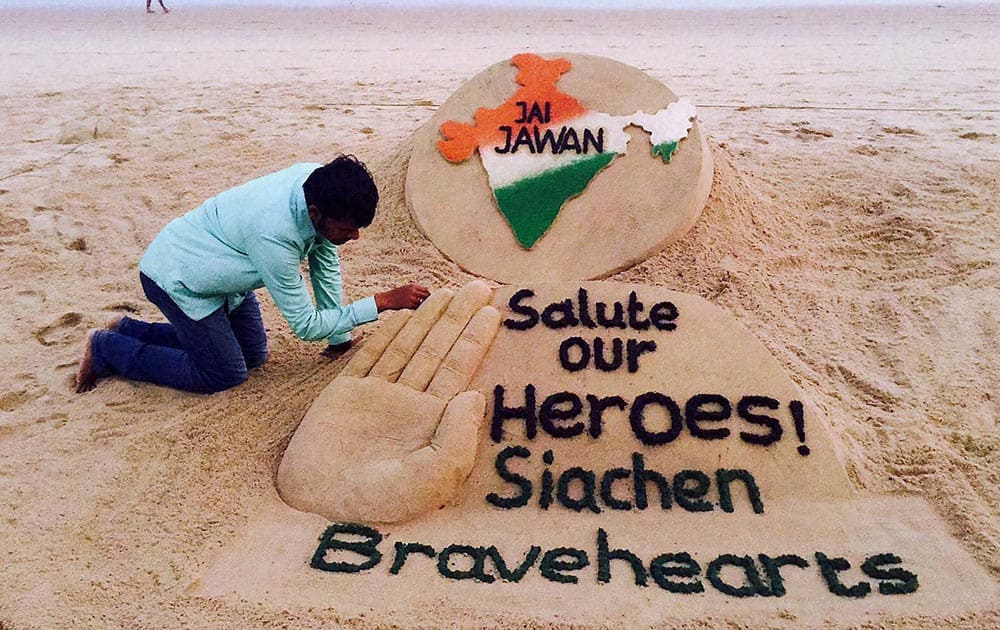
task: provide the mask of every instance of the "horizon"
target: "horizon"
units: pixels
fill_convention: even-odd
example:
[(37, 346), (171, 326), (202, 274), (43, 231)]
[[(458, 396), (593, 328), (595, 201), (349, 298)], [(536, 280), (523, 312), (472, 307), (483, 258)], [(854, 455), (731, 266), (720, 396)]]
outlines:
[[(542, 7), (532, 0), (169, 0), (172, 7), (205, 7), (222, 6), (237, 7), (336, 8), (377, 8), (381, 7), (428, 8), (460, 7), (467, 8), (494, 8), (609, 10), (676, 9), (725, 9), (729, 10), (750, 9), (838, 8), (863, 7), (867, 8), (912, 6), (921, 7), (948, 7), (998, 4), (1000, 0), (723, 0), (549, 0), (546, 6)], [(122, 0), (2, 0), (0, 8), (123, 8), (142, 7), (142, 1), (126, 2)]]

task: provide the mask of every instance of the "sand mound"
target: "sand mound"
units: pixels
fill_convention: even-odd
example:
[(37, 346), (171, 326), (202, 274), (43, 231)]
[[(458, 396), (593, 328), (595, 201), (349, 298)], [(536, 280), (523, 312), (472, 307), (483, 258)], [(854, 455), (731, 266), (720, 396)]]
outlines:
[[(609, 59), (589, 55), (539, 56), (524, 54), (491, 66), (462, 85), (412, 137), (413, 149), (406, 175), (406, 194), (415, 221), (446, 257), (479, 275), (505, 282), (599, 278), (638, 262), (688, 231), (703, 208), (712, 177), (711, 158), (690, 102), (680, 102), (669, 88), (637, 69)], [(569, 132), (585, 137), (592, 132), (602, 139), (600, 150), (561, 149), (562, 140), (534, 145), (545, 131), (560, 139)], [(506, 129), (519, 138), (536, 137), (520, 150), (495, 146), (497, 129)], [(662, 140), (652, 114), (667, 116), (676, 107), (672, 142)], [(462, 160), (445, 157), (449, 143), (455, 143)], [(561, 102), (572, 114), (558, 120)], [(537, 115), (523, 114), (534, 106)]]

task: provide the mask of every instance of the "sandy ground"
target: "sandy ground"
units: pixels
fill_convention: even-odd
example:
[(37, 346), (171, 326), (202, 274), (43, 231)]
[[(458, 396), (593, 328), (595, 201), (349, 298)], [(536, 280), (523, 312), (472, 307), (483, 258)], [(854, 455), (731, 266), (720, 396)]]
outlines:
[[(412, 225), (402, 197), (409, 137), (465, 79), (520, 50), (567, 51), (606, 55), (639, 67), (697, 103), (718, 170), (710, 203), (692, 231), (661, 254), (610, 278), (695, 293), (725, 308), (753, 331), (827, 417), (852, 484), (875, 493), (912, 493), (925, 498), (970, 555), (1000, 581), (1000, 384), (999, 126), (998, 6), (882, 10), (616, 13), (206, 10), (181, 7), (168, 16), (131, 11), (0, 11), (0, 101), (3, 113), (0, 173), (0, 321), (4, 368), (0, 373), (0, 628), (379, 626), (379, 616), (343, 617), (328, 609), (280, 609), (185, 594), (210, 554), (231, 539), (272, 490), (275, 463), (307, 406), (343, 365), (324, 360), (318, 347), (295, 340), (267, 297), (263, 300), (272, 346), (272, 360), (239, 389), (206, 398), (112, 379), (85, 396), (71, 394), (70, 384), (85, 332), (117, 311), (157, 317), (138, 287), (136, 264), (144, 248), (166, 222), (223, 189), (291, 163), (352, 151), (370, 163), (384, 191), (380, 216), (361, 241), (343, 248), (347, 295), (355, 299), (406, 281), (457, 287), (472, 278), (442, 256)], [(879, 621), (889, 628), (1000, 626), (1000, 606), (971, 615)]]

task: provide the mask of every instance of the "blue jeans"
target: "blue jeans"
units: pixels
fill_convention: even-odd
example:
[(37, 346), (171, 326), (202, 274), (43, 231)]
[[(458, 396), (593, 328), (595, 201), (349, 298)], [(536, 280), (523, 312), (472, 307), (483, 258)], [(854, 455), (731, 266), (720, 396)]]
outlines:
[(253, 293), (248, 293), (238, 307), (228, 312), (226, 304), (200, 321), (191, 320), (158, 285), (140, 272), (140, 281), (147, 298), (163, 312), (169, 323), (149, 323), (124, 316), (116, 331), (99, 331), (94, 335), (92, 345), (93, 368), (99, 376), (119, 375), (127, 379), (149, 382), (196, 393), (213, 393), (234, 387), (247, 379), (249, 369), (262, 365), (268, 357), (267, 339), (258, 303)]

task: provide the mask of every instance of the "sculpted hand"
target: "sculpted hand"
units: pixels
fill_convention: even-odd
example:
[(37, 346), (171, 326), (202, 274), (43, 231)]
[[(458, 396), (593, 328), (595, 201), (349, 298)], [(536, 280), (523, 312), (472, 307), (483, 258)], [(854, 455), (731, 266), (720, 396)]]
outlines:
[(286, 450), (278, 470), (277, 489), (285, 502), (296, 509), (317, 513), (331, 520), (399, 522), (444, 505), (453, 498), (475, 463), (479, 431), (485, 411), (485, 399), (478, 391), (464, 391), (488, 350), (500, 325), (501, 313), (489, 305), (491, 289), (482, 282), (473, 282), (456, 293), (444, 288), (429, 295), (417, 311), (395, 311), (357, 351), (342, 372), (318, 396), (300, 424)]

